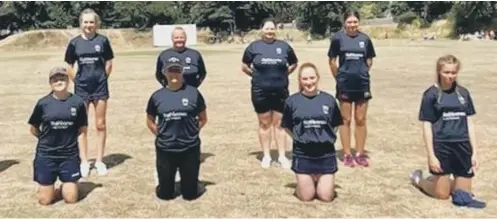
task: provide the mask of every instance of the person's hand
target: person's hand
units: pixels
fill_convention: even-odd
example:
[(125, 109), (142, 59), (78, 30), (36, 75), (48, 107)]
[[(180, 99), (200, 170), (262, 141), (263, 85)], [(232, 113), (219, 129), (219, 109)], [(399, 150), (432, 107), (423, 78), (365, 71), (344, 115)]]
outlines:
[(436, 173), (442, 173), (443, 171), (441, 167), (440, 162), (435, 156), (430, 156), (428, 160), (428, 164), (430, 169), (431, 170)]
[(479, 164), (476, 154), (473, 154), (471, 158), (473, 172), (476, 172), (479, 166)]

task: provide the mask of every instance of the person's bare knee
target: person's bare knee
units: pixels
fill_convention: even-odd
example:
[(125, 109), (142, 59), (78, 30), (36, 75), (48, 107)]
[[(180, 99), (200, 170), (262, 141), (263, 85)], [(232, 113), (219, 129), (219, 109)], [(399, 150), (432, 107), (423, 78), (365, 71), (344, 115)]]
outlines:
[(62, 196), (65, 202), (69, 204), (73, 204), (77, 202), (78, 202), (78, 184), (76, 183), (63, 183), (62, 188)]
[(326, 174), (319, 177), (316, 191), (318, 199), (324, 202), (331, 202), (333, 201), (335, 197), (335, 193), (334, 189), (335, 189), (334, 179), (334, 175), (330, 174)]
[(278, 112), (275, 112), (275, 110), (272, 114), (272, 119), (271, 119), (272, 124), (277, 130), (280, 129), (282, 130), (281, 126), (281, 122), (282, 114)]
[(272, 124), (272, 120), (271, 113), (269, 112), (267, 113), (263, 113), (258, 115), (259, 125), (260, 129), (266, 131), (270, 129)]
[(100, 100), (96, 102), (95, 109), (95, 113), (96, 125), (97, 131), (105, 131), (106, 129), (106, 118), (107, 102), (104, 100)]
[(345, 127), (346, 126), (350, 126), (352, 117), (352, 111), (351, 113), (352, 107), (351, 103), (343, 102), (340, 105), (340, 107), (342, 118)]
[(54, 186), (52, 185), (50, 186), (41, 186), (39, 189), (39, 196), (38, 200), (39, 204), (44, 205), (51, 205), (55, 199), (55, 193)]
[(304, 174), (296, 174), (297, 184), (295, 191), (295, 195), (299, 200), (304, 201), (309, 201), (313, 200), (316, 194), (316, 190), (314, 181), (312, 177), (312, 176)]
[(97, 132), (98, 131), (105, 131), (106, 129), (106, 122), (105, 118), (97, 118), (96, 125)]
[(433, 182), (434, 183), (433, 194), (434, 198), (445, 200), (450, 198), (451, 188), (451, 184), (450, 179), (448, 175), (443, 175), (445, 176), (439, 176), (433, 177), (432, 183)]
[(354, 115), (355, 122), (356, 126), (365, 126), (366, 124), (366, 118), (367, 106), (367, 102), (363, 103), (359, 103), (356, 107)]

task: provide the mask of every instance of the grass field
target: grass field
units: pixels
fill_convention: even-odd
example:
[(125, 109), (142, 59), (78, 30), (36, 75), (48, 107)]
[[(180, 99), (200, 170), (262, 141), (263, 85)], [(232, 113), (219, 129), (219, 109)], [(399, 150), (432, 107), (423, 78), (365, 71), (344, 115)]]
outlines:
[[(209, 121), (202, 133), (203, 161), (200, 178), (206, 185), (207, 191), (200, 199), (188, 203), (179, 198), (170, 202), (158, 201), (154, 194), (154, 180), (155, 162), (153, 138), (145, 126), (145, 106), (150, 94), (159, 87), (154, 75), (156, 58), (160, 50), (123, 51), (116, 48), (115, 68), (110, 78), (111, 97), (108, 112), (108, 130), (107, 163), (112, 167), (106, 177), (91, 175), (82, 187), (84, 198), (76, 206), (58, 202), (52, 207), (39, 207), (36, 197), (36, 185), (32, 180), (32, 160), (36, 141), (28, 132), (27, 120), (37, 99), (48, 92), (47, 72), (55, 65), (62, 65), (64, 51), (38, 53), (4, 52), (0, 56), (1, 81), (0, 134), (3, 143), (0, 153), (0, 215), (4, 217), (384, 217), (489, 217), (497, 215), (497, 175), (492, 172), (496, 164), (492, 159), (497, 157), (495, 147), (497, 128), (495, 88), (497, 81), (496, 44), (492, 42), (463, 42), (449, 41), (427, 42), (401, 41), (375, 41), (378, 56), (372, 71), (372, 99), (368, 115), (369, 136), (366, 145), (371, 161), (371, 168), (345, 168), (341, 162), (337, 173), (338, 197), (334, 203), (324, 204), (319, 202), (301, 203), (292, 196), (295, 179), (292, 173), (275, 166), (267, 170), (261, 169), (256, 155), (260, 152), (257, 135), (257, 121), (250, 101), (249, 80), (239, 69), (243, 46), (199, 46), (207, 66), (208, 76), (201, 90), (207, 102)], [(472, 93), (477, 112), (476, 121), (479, 152), (481, 166), (474, 183), (474, 192), (480, 198), (489, 202), (486, 210), (457, 209), (448, 201), (438, 201), (427, 197), (409, 184), (408, 173), (415, 168), (426, 170), (426, 158), (422, 143), (421, 130), (417, 117), (422, 92), (434, 82), (435, 58), (451, 52), (463, 61), (463, 69), (459, 79)], [(318, 65), (322, 74), (321, 89), (334, 94), (334, 81), (327, 67), (327, 42), (316, 42), (309, 46), (303, 44), (294, 46), (300, 61), (312, 61)], [(95, 129), (91, 110), (89, 141), (90, 155), (95, 155)], [(296, 75), (291, 75), (291, 92), (297, 90)]]

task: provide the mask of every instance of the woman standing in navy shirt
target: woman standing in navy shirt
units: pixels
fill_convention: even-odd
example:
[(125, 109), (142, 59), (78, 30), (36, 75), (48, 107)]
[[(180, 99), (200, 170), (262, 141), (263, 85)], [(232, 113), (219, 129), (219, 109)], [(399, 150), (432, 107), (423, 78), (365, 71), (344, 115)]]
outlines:
[[(368, 102), (372, 97), (370, 86), (370, 77), (369, 72), (372, 66), (373, 60), (376, 55), (373, 44), (368, 36), (358, 30), (360, 16), (357, 12), (349, 12), (344, 14), (344, 22), (345, 30), (337, 33), (333, 36), (328, 53), (330, 70), (336, 80), (336, 96), (340, 103), (341, 112), (344, 120), (344, 124), (340, 129), (341, 142), (343, 146), (344, 154), (344, 165), (354, 167), (354, 161), (359, 165), (365, 167), (369, 165), (364, 153), (367, 132), (366, 121), (366, 117)], [(356, 153), (355, 158), (351, 153), (351, 148), (350, 143), (351, 139), (351, 120), (352, 110), (354, 110)], [(337, 66), (337, 59), (339, 62)]]
[(334, 145), (337, 139), (336, 134), (336, 129), (343, 124), (339, 108), (335, 98), (331, 95), (318, 89), (319, 76), (316, 66), (311, 63), (303, 63), (299, 69), (299, 87), (300, 91), (292, 95), (286, 100), (281, 125), (293, 139), (293, 150), (292, 169), (296, 175), (297, 185), (295, 194), (301, 201), (309, 201), (317, 196), (320, 200), (328, 202), (332, 201), (335, 197), (334, 186), (334, 174), (338, 171), (336, 154)]
[(287, 143), (285, 132), (280, 128), (281, 115), (285, 101), (289, 94), (288, 89), (289, 83), (288, 76), (296, 69), (298, 60), (292, 47), (284, 41), (279, 40), (275, 38), (276, 24), (273, 20), (265, 20), (262, 27), (263, 39), (254, 41), (245, 49), (242, 60), (242, 71), (251, 77), (251, 95), (253, 107), (258, 116), (259, 128), (259, 139), (263, 152), (263, 157), (261, 163), (262, 168), (269, 168), (271, 163), (270, 148), (273, 137), (278, 148), (279, 157), (278, 160), (283, 168), (288, 168), (292, 165), (285, 155)]
[[(108, 79), (112, 70), (112, 62), (114, 55), (108, 38), (96, 32), (100, 25), (100, 17), (91, 9), (86, 9), (81, 14), (79, 18), (82, 33), (70, 41), (65, 54), (65, 62), (69, 64), (69, 73), (70, 79), (74, 81), (74, 86), (75, 94), (83, 98), (86, 103), (87, 111), (90, 104), (94, 104), (96, 125), (98, 140), (98, 147), (96, 161), (94, 165), (99, 175), (107, 175), (107, 168), (101, 159), (103, 158), (107, 134), (106, 121), (107, 101), (109, 97)], [(87, 144), (87, 134), (85, 133), (80, 137), (80, 142), (83, 147), (82, 156), (81, 172), (84, 178), (90, 173), (90, 165), (86, 156)], [(78, 69), (75, 76), (73, 72), (73, 67), (76, 62)]]
[(81, 177), (80, 172), (80, 152), (82, 146), (78, 144), (78, 136), (87, 131), (87, 114), (84, 102), (79, 96), (74, 95), (67, 91), (69, 80), (68, 73), (65, 68), (53, 68), (49, 75), (49, 81), (52, 91), (47, 95), (38, 100), (29, 119), (30, 131), (38, 140), (36, 148), (35, 158), (33, 162), (34, 172), (34, 181), (40, 185), (39, 192), (39, 203), (43, 205), (51, 205), (56, 198), (56, 194), (54, 185), (58, 178), (62, 183), (62, 197), (68, 203), (74, 203), (78, 201), (78, 181)]
[[(411, 179), (413, 184), (431, 196), (440, 199), (448, 199), (452, 193), (453, 204), (474, 207), (484, 207), (485, 203), (473, 199), (471, 194), (472, 180), (478, 165), (474, 126), (472, 117), (476, 114), (470, 92), (464, 87), (457, 83), (456, 78), (460, 69), (460, 61), (455, 57), (451, 55), (447, 55), (438, 59), (436, 64), (437, 78), (435, 85), (429, 87), (423, 94), (419, 115), (419, 119), (423, 124), (423, 128), (424, 138), (430, 173), (434, 176), (430, 179), (423, 179), (421, 170), (415, 170), (411, 175)], [(451, 173), (455, 178), (455, 184), (452, 189), (450, 177)]]

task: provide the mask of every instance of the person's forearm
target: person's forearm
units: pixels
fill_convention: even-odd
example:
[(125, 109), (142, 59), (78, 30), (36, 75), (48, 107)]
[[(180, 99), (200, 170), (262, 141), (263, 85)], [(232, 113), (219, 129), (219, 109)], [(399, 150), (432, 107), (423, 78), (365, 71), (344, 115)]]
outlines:
[(251, 76), (252, 76), (252, 70), (248, 65), (244, 64), (242, 66), (242, 70), (246, 75)]
[(330, 59), (329, 62), (329, 67), (332, 74), (335, 79), (336, 79), (337, 74), (338, 70), (337, 64), (336, 63), (336, 59), (334, 58), (332, 59)]
[(288, 73), (289, 75), (293, 73), (297, 67), (299, 65), (297, 64), (292, 64), (294, 65), (290, 65), (288, 68)]
[(473, 155), (475, 155), (477, 154), (476, 137), (474, 123), (471, 117), (467, 117), (468, 126), (468, 130), (469, 138), (473, 153)]
[(373, 63), (373, 59), (370, 58), (368, 59), (367, 60), (368, 71), (370, 71), (372, 67)]
[(435, 155), (433, 145), (433, 141), (432, 126), (430, 122), (423, 122), (423, 134), (426, 152), (429, 157), (434, 157)]

